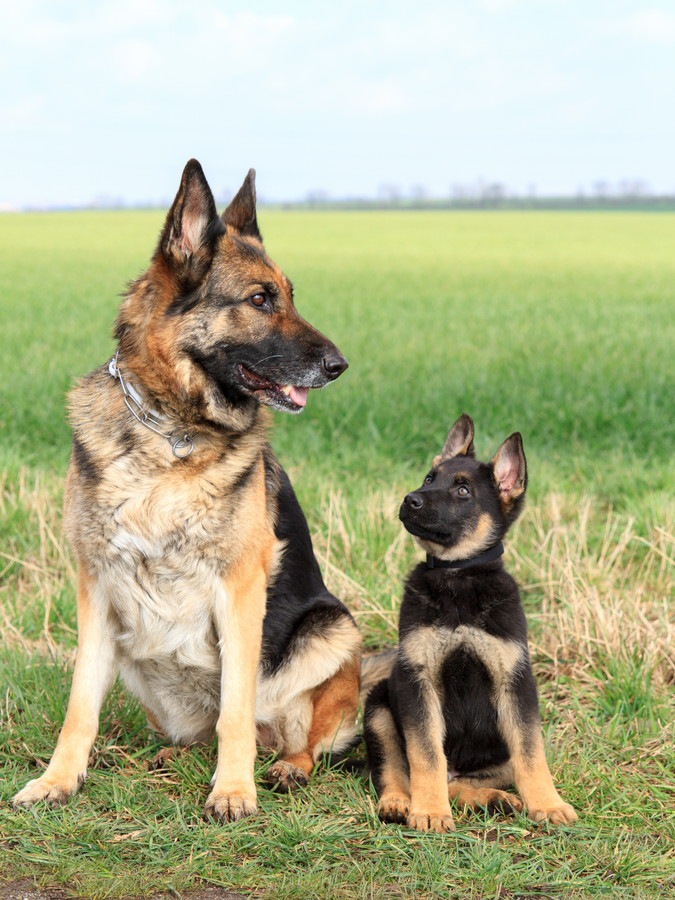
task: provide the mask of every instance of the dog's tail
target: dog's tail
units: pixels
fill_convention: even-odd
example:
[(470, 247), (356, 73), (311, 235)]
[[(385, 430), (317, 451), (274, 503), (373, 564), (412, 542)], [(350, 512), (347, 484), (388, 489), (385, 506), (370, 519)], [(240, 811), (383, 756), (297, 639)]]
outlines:
[(364, 704), (368, 694), (373, 687), (382, 680), (388, 678), (392, 670), (397, 654), (397, 648), (395, 647), (380, 652), (364, 656), (361, 662), (361, 674), (360, 697), (361, 704)]

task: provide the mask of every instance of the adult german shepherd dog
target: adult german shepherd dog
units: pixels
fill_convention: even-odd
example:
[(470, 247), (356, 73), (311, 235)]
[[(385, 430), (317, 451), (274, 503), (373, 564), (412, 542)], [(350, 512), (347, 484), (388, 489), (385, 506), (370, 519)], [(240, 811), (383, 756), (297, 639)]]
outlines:
[(345, 606), (326, 590), (313, 551), (308, 528), (289, 481), (268, 444), (269, 414), (265, 407), (299, 414), (310, 390), (334, 381), (348, 366), (336, 346), (300, 317), (294, 306), (292, 284), (265, 252), (257, 223), (253, 169), (221, 218), (199, 162), (189, 161), (148, 270), (130, 286), (116, 322), (117, 354), (77, 384), (70, 397), (73, 445), (65, 492), (65, 524), (79, 563), (77, 599), (79, 643), (69, 705), (53, 757), (45, 772), (16, 795), (15, 806), (64, 802), (84, 780), (103, 700), (117, 673), (145, 707), (151, 727), (177, 745), (205, 741), (217, 734), (217, 765), (204, 814), (228, 822), (256, 813), (255, 740), (279, 754), (267, 777), (283, 789), (305, 782), (322, 751), (338, 752), (353, 741), (359, 703), (360, 635)]
[[(372, 776), (379, 797), (378, 814), (386, 821), (403, 822), (415, 830), (444, 832), (454, 828), (449, 799), (469, 807), (525, 807), (531, 819), (559, 824), (576, 821), (576, 813), (557, 793), (545, 758), (536, 687), (528, 655), (527, 626), (516, 582), (504, 569), (502, 539), (521, 511), (528, 482), (521, 435), (515, 432), (501, 446), (489, 464), (474, 460), (474, 425), (465, 414), (454, 425), (422, 486), (405, 497), (399, 513), (401, 521), (428, 555), (426, 561), (415, 566), (407, 580), (400, 615), (398, 656), (391, 675), (372, 689), (366, 704), (365, 733)], [(522, 800), (504, 790), (514, 782)]]

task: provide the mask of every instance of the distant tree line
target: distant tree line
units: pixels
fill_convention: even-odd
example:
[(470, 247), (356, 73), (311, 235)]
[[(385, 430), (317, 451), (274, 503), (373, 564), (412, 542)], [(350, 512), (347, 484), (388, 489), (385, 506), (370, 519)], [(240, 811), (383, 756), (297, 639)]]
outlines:
[[(480, 180), (471, 184), (451, 184), (445, 196), (435, 196), (422, 185), (414, 185), (406, 190), (393, 183), (382, 183), (374, 196), (334, 197), (325, 190), (310, 190), (303, 199), (283, 202), (267, 201), (264, 196), (258, 195), (259, 205), (286, 208), (339, 209), (439, 209), (609, 209), (634, 209), (675, 211), (675, 187), (671, 192), (659, 193), (652, 191), (646, 181), (639, 179), (624, 179), (614, 183), (599, 178), (588, 188), (581, 187), (573, 194), (540, 193), (533, 183), (523, 192), (512, 191), (502, 182)], [(120, 196), (100, 195), (87, 204), (30, 205), (21, 207), (0, 204), (0, 213), (21, 209), (25, 210), (93, 208), (97, 209), (168, 208), (172, 201), (168, 197), (164, 201), (130, 202)], [(233, 192), (228, 190), (217, 192), (218, 205), (227, 205)]]
[(451, 184), (446, 197), (432, 196), (423, 186), (415, 185), (406, 192), (394, 184), (381, 184), (374, 198), (363, 197), (331, 198), (327, 191), (309, 191), (304, 201), (280, 204), (285, 207), (366, 209), (611, 209), (675, 209), (675, 189), (669, 193), (653, 193), (645, 181), (640, 179), (624, 179), (616, 183), (599, 179), (592, 184), (590, 189), (580, 188), (573, 194), (539, 194), (535, 185), (530, 185), (525, 193), (511, 192), (504, 183), (493, 181), (480, 181), (469, 185)]

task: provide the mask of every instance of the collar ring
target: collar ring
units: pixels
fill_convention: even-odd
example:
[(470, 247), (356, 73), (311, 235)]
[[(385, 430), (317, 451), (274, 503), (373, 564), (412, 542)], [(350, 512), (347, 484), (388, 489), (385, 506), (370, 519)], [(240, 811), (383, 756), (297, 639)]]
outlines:
[(173, 455), (177, 458), (184, 459), (190, 456), (194, 448), (194, 440), (189, 434), (185, 434), (182, 438), (171, 439), (171, 444)]

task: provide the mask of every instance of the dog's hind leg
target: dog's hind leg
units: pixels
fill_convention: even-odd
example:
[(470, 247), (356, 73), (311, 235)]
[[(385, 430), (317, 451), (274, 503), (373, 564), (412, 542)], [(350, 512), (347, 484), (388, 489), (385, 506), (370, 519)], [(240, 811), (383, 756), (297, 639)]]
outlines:
[(460, 808), (467, 808), (473, 810), (486, 809), (491, 813), (496, 812), (507, 813), (522, 810), (523, 804), (515, 795), (503, 789), (513, 784), (513, 775), (511, 765), (507, 763), (499, 767), (470, 775), (456, 776), (449, 781), (448, 790), (449, 798), (457, 803)]
[(356, 721), (359, 704), (360, 658), (357, 653), (352, 659), (342, 665), (338, 671), (311, 692), (311, 715), (303, 748), (289, 754), (282, 751), (282, 758), (273, 764), (268, 771), (265, 779), (278, 790), (286, 791), (296, 786), (305, 785), (317, 760), (322, 753), (328, 752), (339, 753), (352, 743), (356, 735)]
[(377, 684), (370, 692), (367, 699), (364, 718), (364, 730), (371, 776), (378, 797), (377, 814), (384, 822), (406, 823), (410, 807), (410, 785), (408, 764), (405, 755), (401, 737), (398, 731), (388, 703), (388, 687), (386, 679)]
[(110, 630), (107, 606), (102, 597), (96, 595), (96, 580), (80, 565), (78, 577), (77, 609), (78, 625), (78, 648), (69, 702), (65, 719), (52, 759), (43, 775), (27, 784), (13, 799), (14, 807), (29, 807), (42, 800), (53, 806), (62, 804), (75, 793), (85, 779), (89, 755), (97, 734), (101, 706), (116, 673), (115, 649)]

